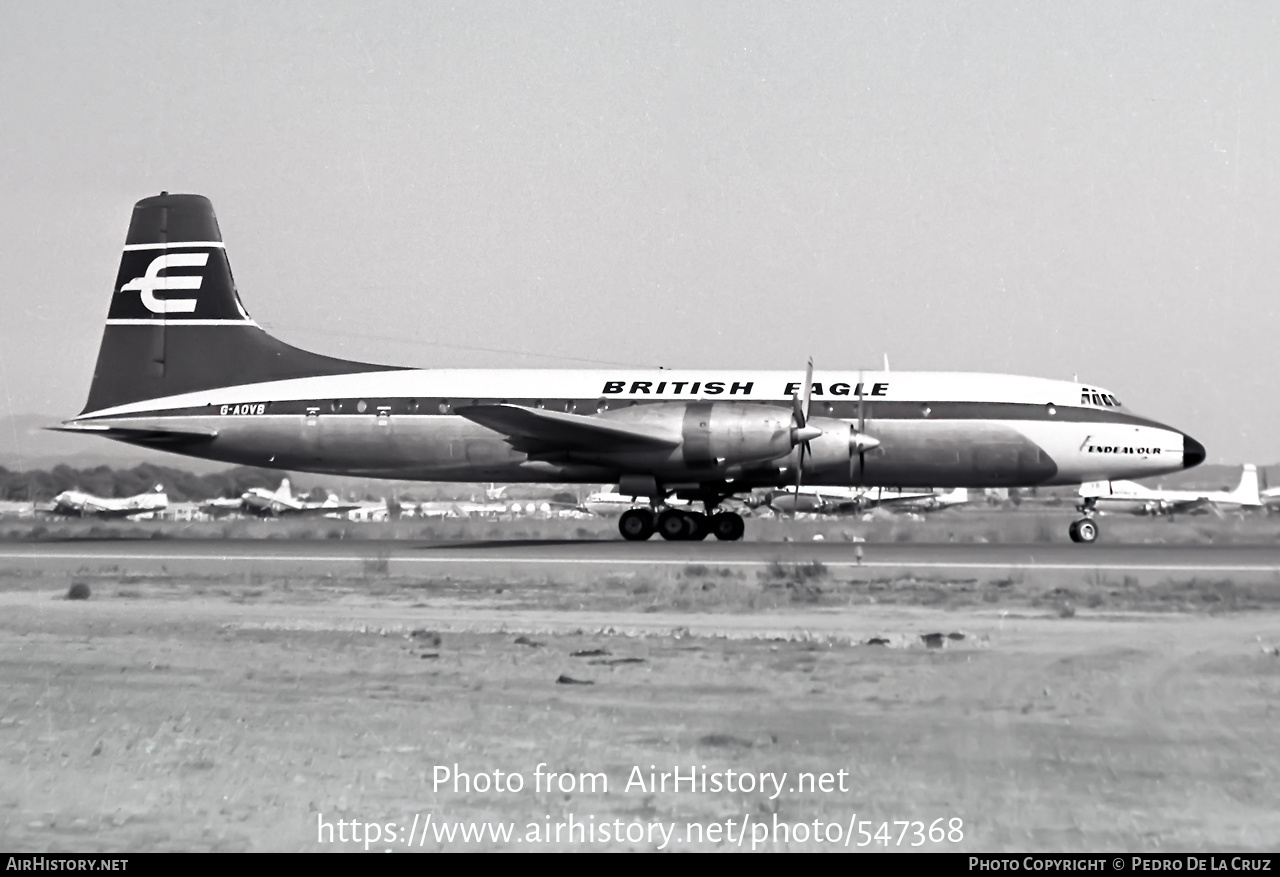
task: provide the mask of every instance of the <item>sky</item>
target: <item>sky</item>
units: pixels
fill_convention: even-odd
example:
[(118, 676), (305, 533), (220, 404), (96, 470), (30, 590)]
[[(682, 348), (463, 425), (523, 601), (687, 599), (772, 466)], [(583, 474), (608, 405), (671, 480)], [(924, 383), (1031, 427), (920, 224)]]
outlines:
[(1280, 277), (1280, 69), (1272, 76), (1280, 7), (1260, 2), (715, 2), (163, 2), (0, 2), (0, 297), (0, 412), (70, 417), (83, 408), (133, 202), (163, 190), (201, 193), (213, 200), (242, 299), (255, 320), (288, 342), (335, 356), (422, 367), (664, 367), (818, 369), (877, 367), (886, 354), (893, 369), (998, 372), (1087, 381), (1109, 388), (1133, 410), (1184, 430), (1206, 444), (1209, 463), (1280, 461), (1280, 407), (1271, 383), (1280, 370), (1276, 287)]

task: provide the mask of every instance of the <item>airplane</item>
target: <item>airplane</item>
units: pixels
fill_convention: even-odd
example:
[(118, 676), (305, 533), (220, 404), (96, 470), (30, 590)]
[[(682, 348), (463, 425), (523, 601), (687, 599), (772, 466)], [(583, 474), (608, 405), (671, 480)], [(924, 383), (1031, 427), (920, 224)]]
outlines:
[(1165, 490), (1149, 488), (1131, 481), (1115, 480), (1084, 483), (1080, 486), (1081, 508), (1090, 511), (1111, 511), (1147, 515), (1168, 515), (1209, 510), (1220, 510), (1223, 506), (1243, 509), (1264, 507), (1264, 500), (1260, 494), (1257, 467), (1253, 464), (1244, 464), (1239, 484), (1231, 491), (1179, 490)]
[(73, 517), (126, 518), (152, 517), (169, 506), (168, 499), (161, 485), (157, 485), (154, 490), (125, 498), (106, 498), (76, 490), (63, 491), (56, 496), (47, 511), (55, 515)]
[(372, 501), (362, 502), (348, 508), (343, 516), (352, 521), (359, 522), (385, 522), (393, 519), (393, 517), (398, 517), (398, 513), (393, 516), (392, 503), (385, 499), (380, 501)]
[(794, 487), (766, 493), (762, 503), (779, 513), (854, 514), (876, 508), (904, 512), (932, 512), (968, 503), (968, 488), (960, 487), (944, 493), (932, 491), (913, 491), (889, 488), (852, 488), (806, 486), (797, 491)]
[(330, 493), (325, 501), (321, 503), (309, 502), (293, 496), (289, 480), (285, 478), (275, 492), (262, 487), (253, 487), (243, 494), (240, 501), (243, 511), (263, 517), (316, 516), (344, 514), (360, 508), (360, 504), (343, 504), (335, 494)]
[[(635, 495), (628, 496), (611, 489), (592, 493), (582, 500), (578, 507), (589, 514), (605, 517), (617, 516), (627, 512), (639, 505), (647, 504), (647, 500)], [(687, 501), (672, 497), (667, 502), (668, 506), (674, 508), (688, 505)]]
[(218, 518), (245, 512), (244, 504), (241, 497), (231, 497), (227, 498), (215, 497), (204, 501), (200, 505), (200, 511), (211, 517)]
[[(1092, 384), (1013, 375), (843, 370), (680, 370), (419, 369), (344, 360), (295, 348), (269, 335), (252, 320), (237, 293), (212, 203), (201, 195), (163, 193), (138, 201), (133, 210), (87, 401), (80, 414), (53, 428), (234, 464), (404, 480), (617, 484), (620, 494), (648, 498), (650, 507), (627, 510), (618, 521), (624, 539), (742, 539), (746, 522), (720, 503), (756, 488), (798, 484), (862, 487), (1016, 487), (1144, 477), (1177, 471), (1203, 462), (1205, 448), (1188, 434), (1128, 411), (1110, 392)], [(1088, 514), (1068, 529), (1073, 541), (1093, 542), (1099, 531)], [(671, 497), (702, 503), (702, 513), (670, 506)]]

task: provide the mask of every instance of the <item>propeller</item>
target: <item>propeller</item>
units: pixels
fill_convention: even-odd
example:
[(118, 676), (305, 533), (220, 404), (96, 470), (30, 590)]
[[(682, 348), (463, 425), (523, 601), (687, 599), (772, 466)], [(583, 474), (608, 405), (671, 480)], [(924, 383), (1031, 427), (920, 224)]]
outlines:
[(822, 429), (808, 425), (812, 385), (813, 361), (810, 357), (806, 368), (802, 399), (799, 392), (793, 394), (792, 404), (794, 425), (791, 430), (791, 442), (793, 447), (798, 445), (800, 449), (795, 483), (797, 495), (802, 482), (805, 455), (813, 456), (809, 442), (822, 435)]
[(857, 386), (858, 394), (858, 425), (851, 437), (850, 471), (848, 480), (853, 481), (853, 452), (857, 452), (858, 468), (858, 480), (860, 484), (865, 481), (865, 452), (880, 445), (880, 441), (870, 436), (865, 433), (865, 415), (863, 374), (860, 370)]

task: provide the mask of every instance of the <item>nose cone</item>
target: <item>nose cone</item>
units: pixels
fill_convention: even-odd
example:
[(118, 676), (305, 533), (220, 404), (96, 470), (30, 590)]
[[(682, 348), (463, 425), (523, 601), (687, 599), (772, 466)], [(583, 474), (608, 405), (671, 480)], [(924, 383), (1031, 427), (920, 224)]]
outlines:
[(1190, 468), (1198, 465), (1203, 462), (1206, 456), (1205, 448), (1202, 444), (1188, 436), (1184, 435), (1183, 468)]

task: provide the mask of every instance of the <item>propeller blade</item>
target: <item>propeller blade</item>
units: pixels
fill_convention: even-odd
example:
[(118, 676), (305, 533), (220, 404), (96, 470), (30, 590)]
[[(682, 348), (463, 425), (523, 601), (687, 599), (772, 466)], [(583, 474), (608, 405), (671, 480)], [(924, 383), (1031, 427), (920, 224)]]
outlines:
[(793, 447), (799, 446), (795, 478), (795, 486), (797, 500), (802, 485), (806, 454), (812, 456), (810, 441), (822, 435), (822, 429), (808, 425), (812, 388), (813, 361), (811, 356), (807, 363), (802, 396), (800, 392), (793, 394), (792, 400), (793, 426), (791, 430), (791, 442)]
[[(803, 389), (803, 413), (804, 421), (807, 422), (809, 415), (812, 389), (813, 359), (810, 357), (807, 364)], [(801, 422), (801, 426), (805, 425)]]

